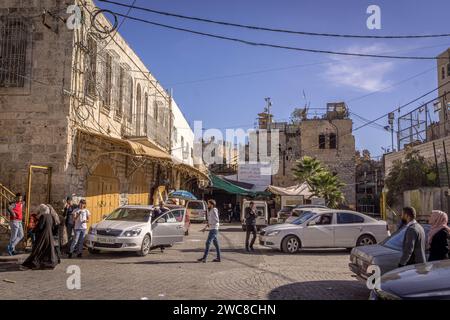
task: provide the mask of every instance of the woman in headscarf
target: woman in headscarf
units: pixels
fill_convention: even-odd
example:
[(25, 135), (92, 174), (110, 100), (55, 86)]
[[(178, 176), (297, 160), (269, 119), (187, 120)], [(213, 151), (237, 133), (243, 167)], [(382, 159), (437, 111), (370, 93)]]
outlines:
[(60, 262), (55, 249), (54, 240), (54, 234), (53, 230), (56, 225), (59, 224), (59, 219), (57, 215), (52, 213), (51, 207), (42, 203), (38, 210), (38, 217), (39, 221), (36, 230), (36, 239), (35, 244), (30, 255), (21, 266), (32, 269), (52, 269)]
[(448, 240), (450, 229), (447, 225), (448, 223), (448, 217), (446, 213), (442, 211), (433, 210), (430, 217), (429, 222), (431, 226), (428, 236), (428, 246), (430, 254), (428, 261), (444, 260), (449, 258), (448, 254), (449, 252), (448, 244)]

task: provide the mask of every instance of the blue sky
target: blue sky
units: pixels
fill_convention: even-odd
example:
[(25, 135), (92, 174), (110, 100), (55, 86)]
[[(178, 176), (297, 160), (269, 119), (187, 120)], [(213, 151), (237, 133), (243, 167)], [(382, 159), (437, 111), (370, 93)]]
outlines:
[[(305, 92), (311, 108), (324, 108), (327, 102), (346, 101), (350, 110), (371, 120), (415, 98), (437, 86), (436, 61), (418, 61), (344, 57), (288, 51), (279, 49), (256, 47), (169, 30), (127, 19), (119, 31), (147, 65), (149, 69), (166, 88), (173, 88), (174, 97), (189, 121), (203, 120), (205, 128), (253, 127), (258, 112), (264, 110), (264, 97), (272, 97), (275, 120), (287, 120), (294, 107), (303, 107), (306, 103), (301, 92)], [(252, 25), (305, 31), (378, 35), (441, 33), (450, 33), (450, 0), (398, 0), (392, 1), (338, 0), (225, 0), (137, 0), (135, 5), (187, 15)], [(450, 46), (450, 38), (399, 40), (342, 39), (301, 36), (241, 29), (183, 20), (132, 10), (131, 15), (162, 23), (249, 40), (293, 46), (328, 50), (403, 55), (435, 56)], [(374, 156), (383, 154), (381, 147), (390, 147), (390, 133), (369, 126), (355, 132), (357, 148), (370, 150)], [(369, 30), (366, 25), (368, 5), (379, 5), (381, 9), (381, 30)], [(95, 1), (99, 6), (123, 13), (128, 9)], [(395, 84), (423, 72), (423, 74), (399, 85)], [(361, 125), (362, 121), (354, 118), (354, 127)], [(387, 118), (377, 122), (387, 126)], [(129, 5), (132, 0), (121, 0)], [(360, 98), (379, 90), (383, 91)], [(405, 110), (413, 109), (417, 104)]]

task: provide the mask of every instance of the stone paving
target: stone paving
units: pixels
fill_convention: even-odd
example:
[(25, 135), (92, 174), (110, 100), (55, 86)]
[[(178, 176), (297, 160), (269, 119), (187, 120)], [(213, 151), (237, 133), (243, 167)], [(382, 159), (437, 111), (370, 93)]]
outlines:
[[(53, 271), (19, 271), (17, 262), (3, 256), (0, 260), (0, 299), (226, 299), (367, 299), (369, 293), (365, 286), (352, 277), (347, 265), (349, 256), (348, 251), (326, 250), (303, 251), (293, 255), (287, 255), (280, 252), (255, 245), (256, 252), (249, 254), (243, 250), (244, 233), (239, 225), (224, 225), (220, 233), (220, 243), (222, 247), (222, 263), (199, 263), (195, 260), (201, 256), (207, 234), (199, 232), (201, 225), (194, 224), (184, 242), (167, 249), (162, 254), (159, 250), (155, 250), (145, 257), (139, 257), (132, 253), (102, 253), (98, 255), (90, 255), (86, 252), (82, 259), (63, 259), (62, 263)], [(78, 265), (81, 270), (81, 290), (67, 290), (66, 281), (69, 276), (66, 272), (69, 265)], [(207, 260), (211, 261), (215, 256), (214, 246)]]

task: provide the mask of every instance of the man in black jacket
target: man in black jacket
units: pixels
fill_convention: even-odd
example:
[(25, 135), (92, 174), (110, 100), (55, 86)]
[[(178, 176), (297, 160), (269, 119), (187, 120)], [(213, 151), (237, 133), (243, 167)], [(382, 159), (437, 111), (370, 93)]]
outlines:
[[(254, 203), (255, 202), (250, 202), (248, 207), (245, 209), (245, 213), (246, 235), (246, 244), (245, 242), (246, 250), (247, 252), (251, 251), (255, 251), (254, 250), (253, 246), (256, 239), (256, 235), (257, 231), (256, 226), (256, 207)], [(250, 233), (252, 233), (252, 239), (250, 243), (249, 244)]]

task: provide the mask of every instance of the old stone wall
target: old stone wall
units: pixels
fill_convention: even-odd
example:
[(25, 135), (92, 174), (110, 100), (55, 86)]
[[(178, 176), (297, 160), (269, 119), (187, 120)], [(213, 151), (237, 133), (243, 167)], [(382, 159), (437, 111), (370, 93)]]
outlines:
[[(52, 195), (54, 199), (59, 198), (65, 193), (65, 165), (66, 147), (68, 139), (68, 121), (69, 105), (68, 98), (64, 93), (70, 86), (70, 66), (72, 55), (72, 34), (60, 26), (56, 28), (49, 28), (43, 25), (41, 17), (36, 16), (45, 9), (59, 12), (66, 7), (66, 3), (62, 1), (51, 0), (35, 1), (21, 1), (8, 0), (0, 2), (0, 16), (5, 17), (22, 19), (27, 34), (26, 43), (26, 64), (23, 74), (18, 75), (24, 79), (24, 85), (20, 87), (0, 86), (0, 181), (15, 192), (26, 192), (28, 169), (30, 164), (52, 167)], [(45, 191), (45, 187), (33, 186), (33, 190), (36, 194), (35, 199), (41, 199)], [(52, 21), (48, 25), (53, 26)], [(13, 33), (13, 37), (19, 36)]]

